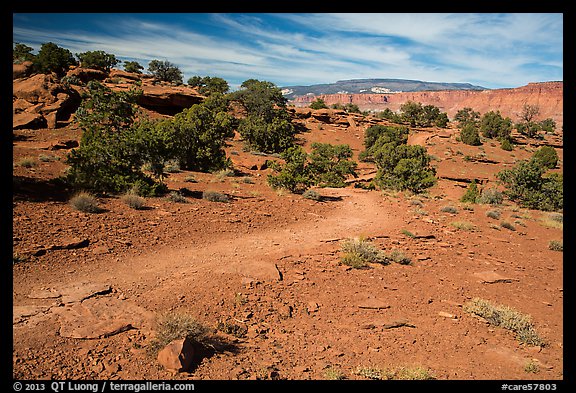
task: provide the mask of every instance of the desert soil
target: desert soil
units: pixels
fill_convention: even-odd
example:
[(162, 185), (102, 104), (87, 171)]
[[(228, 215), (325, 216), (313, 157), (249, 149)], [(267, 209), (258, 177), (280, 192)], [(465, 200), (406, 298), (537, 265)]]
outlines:
[[(562, 224), (550, 219), (550, 213), (520, 208), (508, 199), (501, 205), (464, 204), (458, 201), (468, 187), (464, 179), (478, 178), (486, 187), (495, 185), (495, 173), (531, 155), (538, 146), (527, 144), (507, 152), (489, 141), (477, 148), (457, 142), (455, 129), (414, 130), (410, 142), (427, 146), (440, 180), (426, 195), (363, 190), (355, 187), (318, 189), (324, 200), (316, 202), (295, 194), (274, 192), (265, 182), (270, 169), (258, 169), (265, 158), (244, 152), (238, 138), (226, 149), (239, 173), (233, 177), (183, 171), (170, 174), (166, 181), (171, 190), (189, 189), (186, 203), (173, 202), (165, 198), (146, 198), (146, 210), (132, 210), (117, 196), (100, 196), (101, 214), (76, 212), (68, 203), (71, 193), (49, 183), (64, 172), (67, 149), (50, 149), (60, 141), (79, 140), (81, 131), (70, 125), (54, 130), (14, 130), (13, 151), (13, 338), (13, 377), (19, 379), (225, 380), (264, 379), (317, 380), (339, 377), (355, 380), (368, 378), (361, 370), (420, 367), (439, 380), (491, 380), (510, 379), (555, 380), (563, 379), (563, 253), (549, 249), (549, 241), (563, 241)], [(156, 335), (156, 317), (169, 312), (188, 314), (210, 329), (211, 344), (199, 353), (191, 371), (178, 373), (164, 369), (146, 349)], [(485, 299), (496, 305), (506, 305), (530, 317), (546, 346), (523, 345), (514, 334), (466, 312), (463, 306), (473, 298)], [(364, 236), (385, 251), (399, 250), (411, 259), (412, 264), (374, 264), (359, 270), (340, 263), (342, 240)], [(306, 147), (313, 141), (350, 144), (356, 155), (362, 150), (363, 127), (339, 127), (308, 120), (309, 131), (300, 135)], [(231, 197), (230, 203), (211, 202), (200, 197), (204, 190), (222, 191)], [(369, 177), (376, 169), (369, 164), (360, 164), (359, 175)], [(31, 167), (21, 165), (23, 157), (32, 157), (36, 163)], [(500, 219), (489, 218), (486, 213), (491, 210), (501, 211)], [(468, 230), (456, 228), (458, 222), (472, 225)], [(502, 221), (510, 223), (514, 229), (501, 226)], [(444, 212), (450, 205), (456, 212)]]

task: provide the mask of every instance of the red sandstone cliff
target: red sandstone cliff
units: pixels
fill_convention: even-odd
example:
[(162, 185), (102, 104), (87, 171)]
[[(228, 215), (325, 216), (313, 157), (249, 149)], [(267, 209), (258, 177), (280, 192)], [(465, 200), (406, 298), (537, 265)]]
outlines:
[(363, 110), (381, 110), (388, 108), (394, 111), (398, 110), (402, 104), (408, 101), (420, 102), (424, 105), (436, 105), (452, 119), (457, 111), (465, 107), (469, 107), (481, 114), (491, 111), (499, 110), (503, 116), (510, 117), (513, 122), (517, 122), (524, 104), (538, 105), (540, 109), (539, 119), (553, 118), (560, 127), (563, 123), (563, 82), (542, 82), (540, 83), (533, 83), (517, 88), (478, 91), (464, 90), (409, 92), (389, 94), (335, 94), (315, 96), (305, 96), (297, 97), (291, 102), (298, 106), (306, 106), (317, 98), (322, 98), (327, 105), (353, 103)]

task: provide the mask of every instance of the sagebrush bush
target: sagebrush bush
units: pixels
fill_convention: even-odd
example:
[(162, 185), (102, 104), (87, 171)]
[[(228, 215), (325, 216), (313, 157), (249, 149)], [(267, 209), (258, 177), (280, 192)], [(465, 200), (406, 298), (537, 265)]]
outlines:
[(553, 251), (563, 251), (563, 242), (561, 239), (560, 241), (556, 240), (552, 240), (549, 242), (549, 246), (548, 248)]
[(307, 189), (302, 195), (304, 198), (313, 200), (318, 201), (319, 201), (323, 198), (322, 197), (317, 191), (311, 189)]
[(482, 190), (481, 194), (477, 197), (476, 202), (480, 204), (495, 204), (497, 205), (502, 204), (504, 196), (502, 192), (496, 189), (492, 188), (488, 188)]
[(454, 214), (458, 213), (458, 209), (453, 206), (449, 206), (449, 205), (441, 208), (440, 211), (443, 212)]
[(492, 305), (489, 301), (478, 298), (474, 298), (463, 306), (464, 311), (477, 315), (487, 320), (490, 324), (504, 328), (513, 331), (520, 341), (528, 345), (540, 346), (545, 344), (543, 339), (536, 332), (529, 315), (522, 314), (510, 307), (502, 305), (496, 306)]
[(341, 250), (344, 254), (341, 258), (341, 262), (352, 267), (357, 268), (365, 267), (370, 263), (374, 263), (389, 264), (390, 262), (388, 258), (383, 251), (379, 249), (370, 242), (362, 237), (357, 238), (347, 239), (341, 243)]
[(170, 312), (158, 316), (156, 322), (156, 335), (147, 348), (149, 353), (154, 354), (174, 340), (188, 338), (198, 343), (202, 343), (206, 339), (209, 329), (200, 323), (190, 315), (181, 313)]
[(145, 199), (137, 194), (132, 192), (129, 192), (123, 195), (122, 194), (121, 200), (132, 209), (139, 210), (143, 209), (145, 206)]
[(79, 192), (70, 199), (69, 204), (75, 209), (82, 212), (89, 213), (97, 213), (101, 211), (98, 205), (98, 201), (96, 197), (91, 194), (87, 192)]
[(489, 210), (491, 211), (487, 211), (486, 214), (487, 217), (495, 219), (499, 219), (501, 215), (501, 212), (496, 210)]
[(214, 202), (218, 202), (227, 203), (231, 200), (230, 199), (226, 194), (220, 192), (208, 190), (203, 192), (202, 198), (209, 201)]
[(167, 198), (171, 201), (173, 202), (180, 203), (187, 203), (188, 201), (185, 196), (181, 194), (182, 193), (175, 191), (171, 191), (173, 192), (170, 192)]

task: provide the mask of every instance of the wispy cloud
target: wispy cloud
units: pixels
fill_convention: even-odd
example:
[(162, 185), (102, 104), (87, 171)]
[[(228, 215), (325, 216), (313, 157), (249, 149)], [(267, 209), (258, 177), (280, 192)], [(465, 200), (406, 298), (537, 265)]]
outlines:
[(14, 16), (13, 40), (39, 48), (40, 44), (51, 41), (76, 53), (92, 50), (105, 50), (123, 60), (135, 60), (146, 66), (151, 59), (165, 59), (179, 66), (186, 76), (207, 75), (224, 77), (233, 87), (250, 78), (269, 80), (280, 86), (300, 84), (327, 83), (341, 79), (364, 78), (400, 78), (452, 82), (469, 82), (491, 87), (513, 87), (536, 81), (562, 79), (563, 61), (563, 19), (561, 14), (211, 14), (177, 14), (155, 18), (149, 14), (99, 14), (85, 26), (58, 24), (57, 28), (35, 25), (31, 14)]

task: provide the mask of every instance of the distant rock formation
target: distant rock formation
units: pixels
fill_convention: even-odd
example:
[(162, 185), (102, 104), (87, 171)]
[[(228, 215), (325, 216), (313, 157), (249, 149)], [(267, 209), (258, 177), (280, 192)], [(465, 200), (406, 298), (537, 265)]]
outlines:
[(318, 98), (322, 99), (327, 105), (352, 103), (357, 105), (362, 110), (382, 110), (388, 108), (395, 112), (407, 101), (419, 102), (425, 105), (436, 105), (452, 119), (459, 109), (469, 107), (481, 114), (491, 111), (499, 111), (504, 116), (510, 117), (513, 122), (518, 122), (524, 104), (538, 105), (540, 108), (539, 119), (552, 118), (560, 127), (563, 123), (563, 82), (539, 82), (516, 88), (485, 90), (480, 91), (468, 90), (432, 91), (395, 93), (389, 94), (331, 94), (315, 96), (299, 96), (289, 102), (297, 106), (307, 106)]

